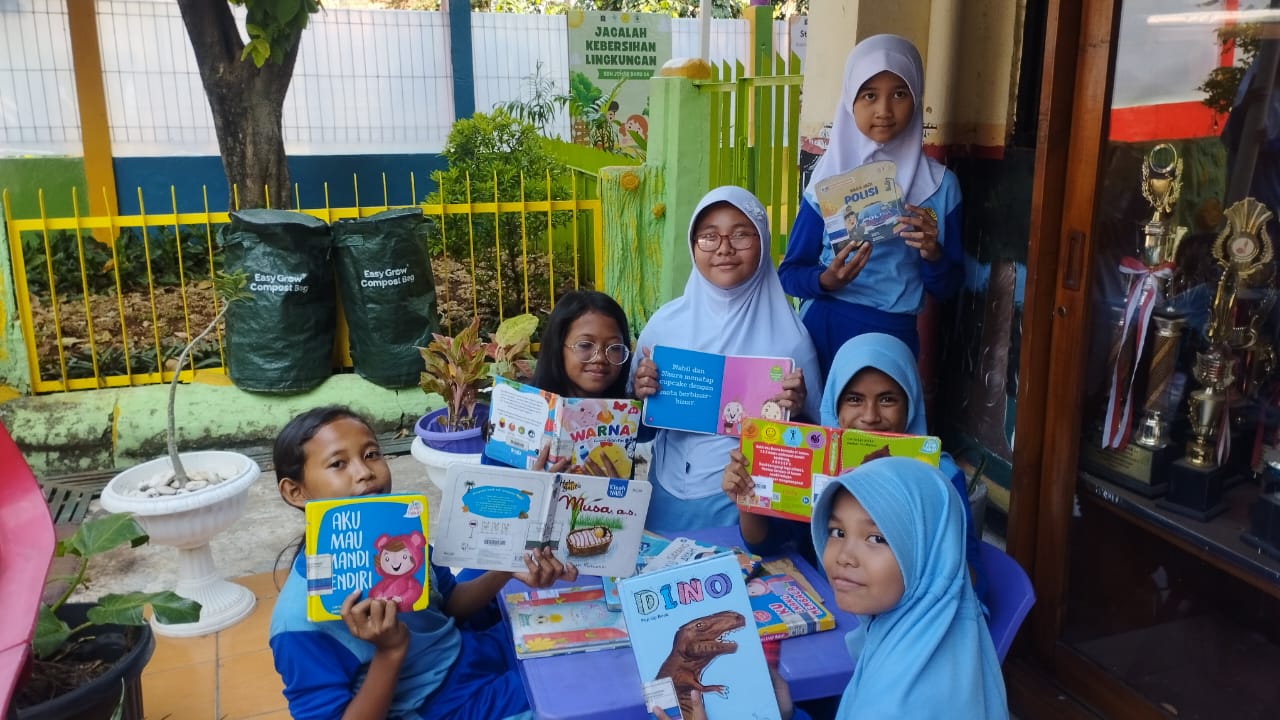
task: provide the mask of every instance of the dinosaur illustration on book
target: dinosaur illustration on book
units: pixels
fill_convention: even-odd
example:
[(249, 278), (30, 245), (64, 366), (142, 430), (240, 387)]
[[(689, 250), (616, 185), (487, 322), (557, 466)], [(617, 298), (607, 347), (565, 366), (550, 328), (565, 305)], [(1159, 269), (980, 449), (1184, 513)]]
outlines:
[(737, 648), (737, 642), (723, 639), (724, 635), (745, 627), (745, 618), (739, 613), (731, 611), (722, 611), (711, 615), (694, 619), (681, 626), (674, 636), (671, 653), (659, 668), (656, 678), (667, 677), (671, 679), (676, 691), (682, 713), (689, 718), (692, 712), (691, 691), (697, 690), (703, 693), (716, 693), (727, 697), (728, 687), (724, 685), (703, 685), (701, 676), (708, 665), (719, 656), (735, 652)]

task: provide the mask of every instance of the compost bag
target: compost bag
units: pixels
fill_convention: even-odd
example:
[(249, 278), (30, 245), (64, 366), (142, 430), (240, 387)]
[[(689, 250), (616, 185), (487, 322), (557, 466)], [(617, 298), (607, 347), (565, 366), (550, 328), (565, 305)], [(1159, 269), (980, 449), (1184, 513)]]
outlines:
[(296, 212), (267, 209), (253, 209), (230, 213), (230, 223), (219, 229), (219, 240), (224, 250), (224, 268), (227, 273), (245, 272), (248, 298), (232, 303), (226, 316), (228, 375), (238, 388), (259, 392), (300, 392), (316, 387), (330, 375), (336, 322), (336, 306), (332, 267), (329, 260), (331, 241), (328, 224), (314, 217)]
[(335, 263), (340, 295), (348, 327), (350, 350), (355, 371), (364, 378), (384, 387), (396, 388), (416, 385), (424, 363), (417, 348), (428, 344), (439, 327), (435, 288), (425, 237), (426, 227), (421, 208), (403, 208), (385, 211), (363, 219), (337, 221), (332, 227)]

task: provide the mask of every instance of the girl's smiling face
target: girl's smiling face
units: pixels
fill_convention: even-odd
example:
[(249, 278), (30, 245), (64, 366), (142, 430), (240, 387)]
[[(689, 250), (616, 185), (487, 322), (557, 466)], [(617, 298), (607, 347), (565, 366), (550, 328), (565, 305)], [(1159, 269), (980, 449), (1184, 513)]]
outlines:
[(856, 127), (868, 138), (879, 144), (887, 143), (908, 127), (914, 112), (914, 102), (911, 91), (904, 79), (888, 70), (875, 74), (861, 86), (851, 108)]
[(909, 407), (906, 396), (900, 385), (884, 372), (871, 367), (866, 367), (856, 373), (848, 382), (841, 392), (837, 404), (837, 414), (840, 427), (874, 432), (905, 433), (909, 417)]
[(832, 503), (831, 514), (827, 522), (827, 541), (822, 554), (823, 568), (831, 583), (837, 605), (847, 612), (863, 615), (876, 615), (892, 609), (899, 603), (905, 591), (904, 579), (896, 558), (878, 527), (860, 503), (845, 488), (840, 488)]
[(301, 478), (279, 478), (279, 489), (284, 501), (295, 507), (302, 508), (308, 500), (351, 497), (365, 495), (389, 493), (392, 487), (389, 468), (375, 436), (368, 426), (359, 420), (349, 417), (340, 417), (319, 428), (312, 437), (303, 444), (305, 460)]
[[(613, 318), (594, 311), (589, 311), (579, 316), (570, 324), (565, 339), (565, 346), (562, 350), (565, 373), (569, 381), (579, 392), (579, 397), (601, 397), (614, 383), (622, 371), (623, 365), (613, 365), (605, 358), (605, 348), (611, 345), (626, 344), (617, 323)], [(581, 342), (596, 343), (597, 349), (594, 358), (586, 362), (579, 360), (572, 347)]]
[[(722, 289), (729, 289), (742, 284), (754, 274), (760, 262), (761, 242), (756, 227), (744, 212), (726, 202), (710, 205), (699, 217), (691, 238), (695, 267), (708, 281)], [(697, 239), (700, 235), (718, 233), (719, 246), (711, 251), (700, 249)], [(735, 233), (739, 235), (751, 235), (753, 242), (743, 250), (734, 248), (731, 238)]]

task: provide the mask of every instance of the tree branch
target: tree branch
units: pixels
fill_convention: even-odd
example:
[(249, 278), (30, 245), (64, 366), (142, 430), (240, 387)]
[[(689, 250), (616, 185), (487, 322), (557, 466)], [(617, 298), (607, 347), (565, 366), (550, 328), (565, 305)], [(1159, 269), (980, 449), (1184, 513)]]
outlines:
[(222, 81), (223, 75), (238, 64), (244, 47), (229, 4), (226, 0), (176, 0), (205, 85)]

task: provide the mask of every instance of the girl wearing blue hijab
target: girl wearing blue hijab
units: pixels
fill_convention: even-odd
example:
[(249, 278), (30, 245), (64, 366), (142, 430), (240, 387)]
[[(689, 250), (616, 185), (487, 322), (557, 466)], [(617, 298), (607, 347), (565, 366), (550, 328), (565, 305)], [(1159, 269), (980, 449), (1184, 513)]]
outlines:
[[(820, 403), (820, 424), (825, 427), (855, 428), (868, 431), (916, 435), (928, 435), (922, 387), (914, 355), (903, 341), (887, 334), (869, 333), (852, 338), (841, 347), (833, 360)], [(739, 521), (744, 540), (753, 553), (775, 554), (789, 544), (816, 565), (812, 547), (808, 547), (809, 533), (803, 523), (740, 511)], [(966, 476), (945, 451), (940, 458), (940, 470), (950, 481), (962, 503), (966, 542), (965, 552), (979, 598), (985, 597), (987, 583), (979, 549), (980, 540), (969, 512)], [(731, 497), (753, 492), (745, 457), (735, 450), (723, 476), (722, 489)]]
[(845, 637), (856, 669), (841, 699), (836, 720), (956, 717), (1003, 720), (1009, 718), (1005, 689), (996, 652), (977, 598), (967, 576), (962, 540), (965, 532), (964, 505), (938, 470), (911, 458), (885, 458), (870, 462), (838, 477), (824, 491), (815, 506), (811, 528), (812, 538), (839, 607), (858, 616), (859, 626)]

